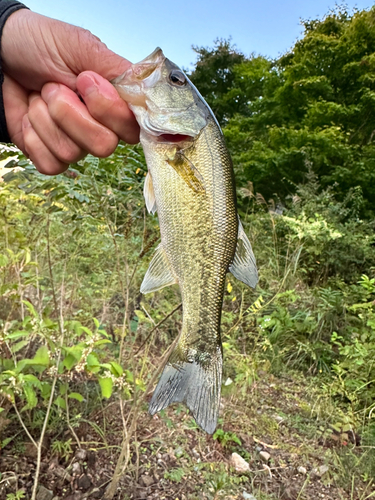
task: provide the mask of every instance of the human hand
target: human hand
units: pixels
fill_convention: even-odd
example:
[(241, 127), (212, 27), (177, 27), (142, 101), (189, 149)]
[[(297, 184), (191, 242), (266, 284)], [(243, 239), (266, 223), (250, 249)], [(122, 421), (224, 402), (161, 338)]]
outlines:
[[(105, 158), (114, 151), (120, 139), (132, 144), (139, 141), (139, 127), (131, 111), (108, 80), (112, 79), (125, 71), (131, 63), (111, 51), (96, 37), (86, 30), (40, 15), (25, 9), (21, 9), (12, 14), (5, 23), (1, 45), (1, 54), (4, 74), (3, 95), (6, 119), (10, 138), (33, 162), (40, 172), (50, 175), (58, 174), (66, 170), (70, 163), (76, 162), (88, 153)], [(77, 91), (82, 98), (84, 103), (78, 98)]]

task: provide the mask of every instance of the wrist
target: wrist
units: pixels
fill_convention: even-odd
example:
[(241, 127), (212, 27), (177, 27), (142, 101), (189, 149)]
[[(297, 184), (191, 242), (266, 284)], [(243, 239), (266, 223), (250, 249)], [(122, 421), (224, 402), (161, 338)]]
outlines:
[(2, 69), (6, 71), (12, 59), (12, 53), (16, 49), (15, 45), (16, 34), (23, 32), (22, 24), (24, 24), (25, 20), (30, 13), (29, 9), (20, 2), (10, 0), (8, 1), (0, 2), (0, 44)]

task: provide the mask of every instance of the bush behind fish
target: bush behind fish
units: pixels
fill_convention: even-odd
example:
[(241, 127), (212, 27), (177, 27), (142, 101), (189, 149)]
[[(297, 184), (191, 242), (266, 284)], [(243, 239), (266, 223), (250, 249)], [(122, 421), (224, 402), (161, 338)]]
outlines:
[(219, 407), (222, 371), (222, 350), (220, 332), (220, 323), (226, 273), (230, 271), (235, 277), (252, 287), (256, 286), (258, 277), (255, 260), (250, 243), (238, 218), (232, 163), (219, 125), (208, 105), (181, 69), (165, 57), (158, 47), (150, 56), (129, 68), (125, 73), (114, 80), (113, 84), (134, 113), (141, 129), (140, 139), (146, 158), (148, 169), (144, 190), (147, 210), (158, 213), (161, 236), (161, 242), (157, 249), (141, 286), (141, 293), (154, 292), (172, 284), (179, 284), (183, 306), (183, 323), (179, 340), (166, 365), (151, 400), (149, 410), (152, 415), (174, 402), (184, 402), (192, 413), (198, 425), (209, 433), (213, 433), (216, 427)]

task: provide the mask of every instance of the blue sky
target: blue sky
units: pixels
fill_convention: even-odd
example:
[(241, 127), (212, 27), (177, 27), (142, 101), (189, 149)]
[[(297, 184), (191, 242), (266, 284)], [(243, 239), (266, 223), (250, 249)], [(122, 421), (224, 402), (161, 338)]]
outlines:
[[(287, 51), (301, 34), (300, 19), (321, 17), (335, 6), (335, 0), (246, 0), (218, 0), (214, 1), (194, 0), (100, 0), (63, 0), (59, 1), (43, 0), (24, 0), (25, 4), (34, 11), (88, 29), (100, 38), (110, 48), (133, 62), (137, 62), (153, 51), (156, 46), (160, 46), (169, 59), (188, 69), (197, 59), (190, 45), (212, 46), (215, 37), (227, 38), (231, 36), (234, 43), (247, 55), (253, 52), (274, 58)], [(375, 2), (371, 0), (348, 0), (344, 3), (351, 9), (355, 6), (359, 9), (370, 8)]]

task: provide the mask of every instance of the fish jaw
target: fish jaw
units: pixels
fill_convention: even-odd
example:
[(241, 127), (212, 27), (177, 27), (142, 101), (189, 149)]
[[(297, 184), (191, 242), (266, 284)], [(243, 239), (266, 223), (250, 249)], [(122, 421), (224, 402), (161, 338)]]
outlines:
[(153, 85), (155, 79), (161, 78), (157, 70), (165, 59), (165, 57), (161, 49), (159, 47), (154, 50), (154, 52), (138, 63), (131, 65), (124, 73), (112, 80), (112, 82), (121, 97), (131, 106), (139, 106), (146, 107), (145, 91), (145, 86), (149, 85)]
[[(161, 49), (157, 48), (152, 54), (140, 62), (131, 66), (121, 75), (112, 81), (120, 96), (126, 101), (133, 112), (143, 132), (149, 135), (156, 141), (161, 139), (171, 142), (179, 142), (179, 136), (195, 138), (207, 124), (212, 113), (194, 86), (178, 66), (165, 57)], [(172, 79), (173, 75), (178, 75), (183, 83), (179, 85), (173, 83)], [(174, 139), (170, 136), (178, 136)]]

